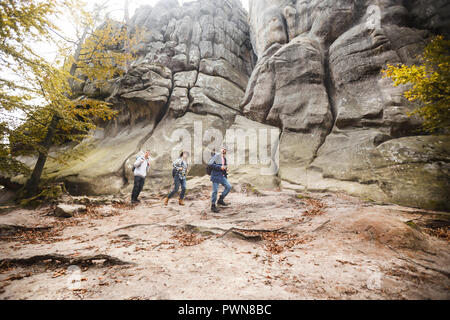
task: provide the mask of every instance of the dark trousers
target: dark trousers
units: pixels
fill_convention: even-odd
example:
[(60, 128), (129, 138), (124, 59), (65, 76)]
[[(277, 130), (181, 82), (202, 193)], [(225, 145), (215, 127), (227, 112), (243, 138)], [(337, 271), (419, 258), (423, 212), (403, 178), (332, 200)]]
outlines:
[(180, 179), (179, 175), (177, 173), (174, 178), (174, 186), (173, 190), (169, 193), (167, 197), (170, 199), (178, 191), (181, 184), (181, 188), (180, 199), (184, 199), (186, 188), (186, 179)]
[(145, 180), (145, 178), (140, 176), (135, 176), (134, 179), (134, 184), (132, 192), (131, 199), (132, 201), (136, 201), (139, 195), (143, 188)]

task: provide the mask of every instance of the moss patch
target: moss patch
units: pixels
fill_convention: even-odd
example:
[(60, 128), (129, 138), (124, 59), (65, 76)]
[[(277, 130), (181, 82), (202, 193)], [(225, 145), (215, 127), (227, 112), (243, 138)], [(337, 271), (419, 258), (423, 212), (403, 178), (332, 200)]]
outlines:
[(37, 195), (33, 197), (26, 199), (21, 200), (20, 203), (21, 206), (29, 208), (35, 208), (45, 203), (46, 204), (53, 203), (64, 194), (68, 193), (67, 192), (63, 184), (53, 184), (48, 186), (47, 186)]

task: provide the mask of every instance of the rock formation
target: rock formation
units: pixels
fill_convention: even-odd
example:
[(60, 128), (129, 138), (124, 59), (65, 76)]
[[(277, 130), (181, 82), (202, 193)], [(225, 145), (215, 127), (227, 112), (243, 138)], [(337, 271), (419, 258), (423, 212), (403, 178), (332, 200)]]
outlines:
[[(446, 33), (448, 26), (449, 1), (353, 0), (251, 0), (248, 17), (239, 0), (200, 0), (180, 6), (176, 0), (163, 0), (153, 7), (145, 6), (138, 9), (130, 22), (133, 32), (143, 32), (143, 39), (138, 48), (139, 55), (125, 76), (112, 80), (108, 88), (97, 88), (89, 82), (84, 85), (84, 94), (103, 94), (121, 114), (79, 146), (87, 149), (85, 160), (73, 160), (63, 168), (48, 164), (47, 176), (65, 180), (69, 191), (75, 194), (92, 193), (96, 194), (117, 193), (129, 185), (131, 174), (131, 163), (139, 150), (150, 149), (152, 153), (152, 169), (146, 187), (161, 187), (171, 183), (170, 170), (174, 150), (181, 141), (173, 132), (180, 129), (195, 135), (194, 123), (201, 124), (203, 130), (218, 130), (224, 137), (227, 129), (263, 128), (276, 130), (279, 135), (279, 171), (273, 176), (260, 175), (258, 165), (235, 165), (232, 169), (231, 181), (244, 181), (261, 186), (300, 189), (341, 191), (376, 200), (437, 209), (449, 209), (450, 142), (448, 137), (421, 135), (418, 131), (420, 120), (406, 115), (415, 107), (402, 98), (403, 88), (393, 88), (390, 80), (382, 79), (380, 71), (388, 63), (415, 63), (417, 56), (435, 33)], [(210, 141), (207, 134), (198, 141), (189, 146), (192, 156), (207, 159), (210, 150), (217, 148), (221, 141)], [(194, 165), (190, 174), (204, 175), (204, 165)]]
[[(151, 177), (147, 182), (147, 187), (164, 186), (171, 183), (172, 150), (178, 146), (180, 137), (172, 137), (175, 130), (185, 130), (193, 134), (195, 124), (202, 124), (203, 130), (216, 129), (224, 135), (226, 129), (234, 124), (236, 116), (242, 113), (239, 107), (255, 62), (249, 34), (247, 15), (239, 0), (214, 1), (204, 0), (179, 5), (177, 0), (165, 0), (157, 3), (154, 7), (144, 6), (139, 8), (130, 23), (132, 32), (141, 32), (143, 41), (137, 46), (138, 57), (124, 77), (114, 80), (109, 88), (97, 88), (89, 82), (84, 85), (83, 94), (105, 96), (119, 112), (119, 116), (76, 148), (85, 148), (85, 159), (70, 161), (67, 166), (49, 163), (47, 176), (65, 179), (69, 191), (74, 194), (98, 194), (117, 193), (127, 187), (132, 179), (131, 165), (139, 150), (148, 149), (152, 151)], [(190, 172), (205, 175), (204, 166), (194, 166)], [(221, 141), (216, 141), (215, 145), (204, 151), (206, 156), (220, 145)], [(211, 141), (202, 142), (203, 134), (200, 134), (200, 147), (208, 145)], [(253, 125), (253, 121), (243, 118), (249, 128)], [(203, 156), (203, 150), (198, 149), (194, 156)]]
[(415, 136), (420, 120), (406, 116), (414, 107), (402, 97), (403, 88), (393, 88), (390, 81), (381, 78), (380, 71), (388, 63), (414, 63), (433, 33), (445, 31), (445, 16), (450, 10), (449, 1), (315, 1), (259, 0), (250, 2), (250, 22), (252, 44), (258, 59), (241, 106), (245, 115), (251, 119), (280, 127), (283, 131), (280, 142), (280, 185), (299, 184), (310, 190), (341, 190), (372, 199), (433, 208), (448, 208), (449, 194), (449, 160), (450, 142), (448, 137)]

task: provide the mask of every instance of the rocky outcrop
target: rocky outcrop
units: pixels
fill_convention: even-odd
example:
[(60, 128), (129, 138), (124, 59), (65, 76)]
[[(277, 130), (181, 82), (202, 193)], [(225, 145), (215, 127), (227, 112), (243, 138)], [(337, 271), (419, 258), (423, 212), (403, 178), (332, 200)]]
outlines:
[[(88, 82), (83, 86), (84, 94), (103, 96), (119, 111), (119, 116), (77, 147), (85, 151), (84, 159), (71, 161), (63, 168), (49, 162), (45, 175), (65, 180), (68, 189), (72, 194), (129, 192), (131, 175), (131, 165), (140, 150), (149, 149), (152, 153), (150, 177), (147, 188), (167, 187), (171, 182), (171, 161), (181, 149), (191, 150), (193, 164), (191, 175), (202, 175), (211, 151), (229, 138), (228, 131), (236, 132), (244, 139), (252, 135), (247, 129), (263, 129), (280, 138), (269, 147), (272, 152), (266, 163), (270, 168), (280, 169), (273, 174), (261, 174), (261, 164), (239, 163), (232, 164), (232, 182), (247, 182), (265, 187), (281, 187), (297, 189), (341, 191), (376, 200), (437, 209), (449, 209), (449, 194), (450, 148), (448, 136), (424, 136), (418, 131), (420, 120), (407, 115), (414, 107), (402, 97), (403, 87), (394, 88), (389, 80), (382, 79), (380, 72), (388, 63), (413, 63), (434, 34), (448, 32), (449, 1), (354, 0), (250, 0), (248, 17), (238, 0), (200, 0), (180, 6), (176, 0), (164, 0), (153, 6), (142, 6), (131, 20), (131, 32), (141, 32), (143, 39), (136, 48), (140, 54), (125, 75), (100, 88)], [(248, 157), (253, 146), (249, 143), (241, 151)], [(214, 131), (221, 139), (212, 138)]]
[[(111, 81), (109, 86), (98, 88), (87, 81), (82, 92), (87, 95), (105, 96), (120, 113), (113, 122), (106, 124), (91, 137), (75, 148), (84, 152), (83, 159), (73, 159), (63, 166), (49, 161), (46, 172), (46, 177), (63, 179), (72, 194), (104, 194), (128, 191), (132, 177), (131, 167), (137, 153), (145, 149), (151, 150), (152, 163), (149, 180), (145, 187), (167, 187), (171, 182), (171, 159), (184, 147), (201, 160), (207, 161), (212, 149), (218, 149), (222, 141), (216, 141), (212, 146), (206, 129), (217, 129), (224, 138), (226, 129), (234, 125), (236, 116), (243, 114), (239, 107), (254, 65), (254, 54), (251, 46), (246, 13), (239, 0), (204, 0), (187, 3), (181, 6), (174, 0), (163, 0), (153, 6), (141, 6), (129, 23), (131, 31), (142, 33), (142, 41), (137, 45), (138, 56), (124, 76)], [(177, 132), (187, 132), (193, 142), (188, 145), (181, 143)], [(190, 172), (205, 175), (205, 165), (198, 165)], [(200, 125), (202, 131), (195, 140), (193, 134), (195, 125)], [(194, 139), (197, 147), (203, 148), (199, 152), (194, 150)]]
[[(416, 131), (421, 121), (406, 115), (415, 107), (402, 98), (403, 88), (393, 88), (391, 82), (381, 78), (380, 71), (388, 63), (414, 63), (434, 31), (443, 30), (443, 19), (450, 9), (448, 2), (412, 1), (385, 1), (381, 4), (370, 1), (330, 1), (260, 0), (250, 2), (250, 25), (252, 42), (258, 61), (253, 72), (241, 107), (245, 115), (254, 120), (278, 126), (283, 130), (280, 142), (280, 173), (281, 185), (298, 185), (303, 188), (319, 191), (327, 190), (342, 191), (377, 200), (432, 208), (449, 209), (449, 168), (450, 153), (448, 137), (421, 136)], [(433, 17), (434, 22), (428, 21), (426, 17)], [(421, 21), (413, 26), (410, 21)], [(417, 10), (428, 6), (426, 11)]]

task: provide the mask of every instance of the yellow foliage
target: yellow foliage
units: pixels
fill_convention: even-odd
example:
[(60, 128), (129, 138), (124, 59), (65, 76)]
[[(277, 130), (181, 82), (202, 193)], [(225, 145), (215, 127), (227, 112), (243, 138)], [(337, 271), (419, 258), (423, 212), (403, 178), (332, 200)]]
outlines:
[(70, 60), (71, 63), (76, 63), (77, 69), (81, 71), (80, 73), (93, 82), (101, 83), (119, 76), (123, 75), (129, 62), (133, 59), (134, 52), (130, 50), (127, 52), (121, 49), (127, 41), (129, 48), (134, 48), (139, 40), (137, 35), (141, 32), (137, 32), (132, 36), (128, 36), (127, 30), (113, 21), (108, 20), (99, 28), (95, 30), (83, 45), (78, 61)]
[[(0, 118), (0, 172), (25, 171), (18, 163), (11, 160), (14, 156), (41, 153), (47, 154), (49, 149), (42, 147), (42, 142), (49, 131), (53, 119), (58, 119), (55, 133), (52, 139), (53, 144), (82, 140), (101, 121), (111, 120), (117, 113), (104, 101), (82, 96), (77, 98), (70, 84), (75, 80), (80, 82), (79, 75), (99, 84), (123, 74), (133, 57), (133, 49), (139, 40), (137, 36), (140, 32), (130, 35), (120, 23), (108, 20), (98, 28), (94, 27), (98, 16), (85, 11), (80, 1), (70, 0), (52, 0), (48, 1), (32, 0), (0, 0), (0, 68), (9, 78), (0, 78), (0, 112), (6, 111), (23, 114), (24, 120), (21, 126), (13, 128)], [(53, 37), (59, 30), (52, 22), (55, 17), (62, 14), (63, 10), (69, 10), (89, 36), (80, 39), (74, 48), (73, 41), (56, 41)], [(63, 65), (46, 61), (35, 52), (29, 44), (38, 41), (46, 41), (58, 44), (61, 55), (56, 61), (66, 61)], [(73, 54), (78, 48), (79, 55), (74, 58)]]
[(441, 132), (448, 133), (450, 126), (450, 40), (445, 40), (442, 36), (438, 36), (432, 40), (426, 48), (421, 58), (422, 65), (400, 65), (396, 66), (392, 65), (388, 65), (386, 69), (382, 71), (384, 77), (392, 78), (394, 86), (407, 85), (411, 88), (404, 92), (404, 97), (412, 102), (417, 101), (423, 105), (410, 114), (416, 114), (424, 118), (423, 128), (429, 132)]

